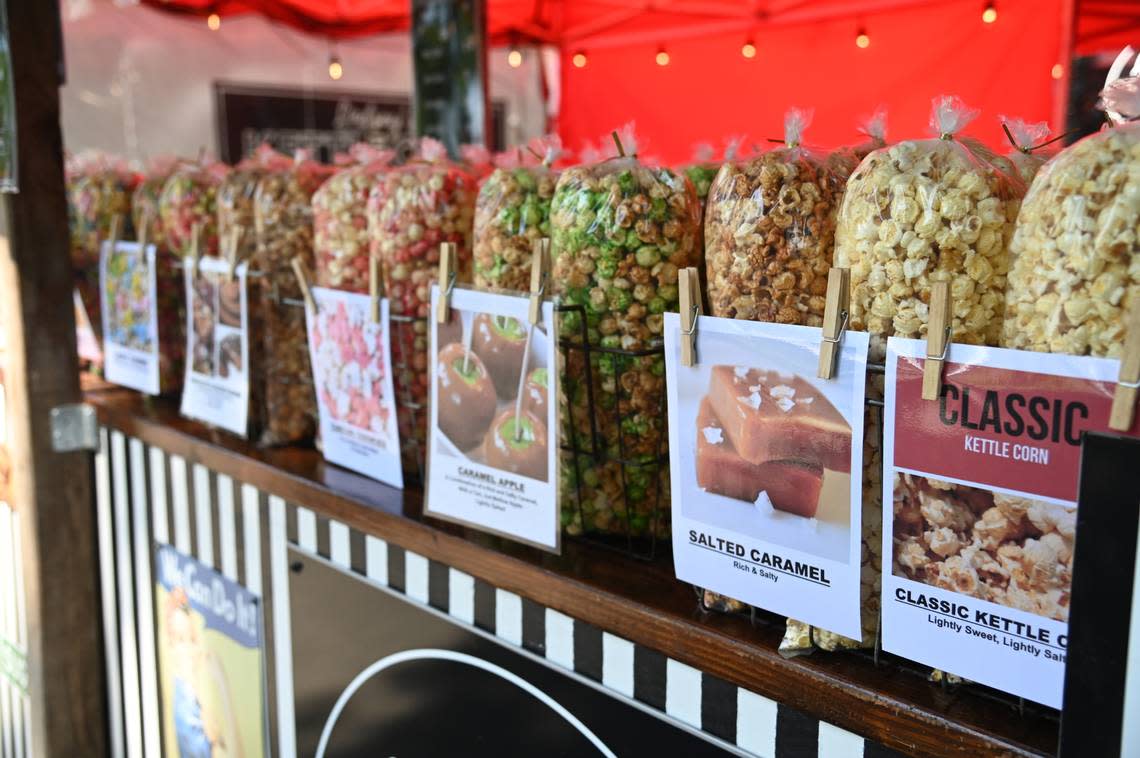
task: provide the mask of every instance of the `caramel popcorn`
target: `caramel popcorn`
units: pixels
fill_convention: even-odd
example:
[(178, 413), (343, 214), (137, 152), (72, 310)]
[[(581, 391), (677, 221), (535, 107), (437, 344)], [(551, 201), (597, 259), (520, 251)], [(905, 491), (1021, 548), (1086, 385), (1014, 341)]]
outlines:
[(528, 292), (530, 288), (533, 244), (537, 239), (550, 236), (550, 216), (551, 202), (558, 176), (546, 162), (538, 166), (527, 166), (518, 161), (517, 165), (497, 167), (481, 184), (475, 205), (474, 228), (474, 279), (476, 287), (484, 289)]
[(1140, 122), (1118, 126), (1090, 136), (1062, 151), (1039, 172), (1022, 206), (1011, 245), (1011, 265), (1005, 303), (1002, 343), (1006, 348), (1119, 358), (1125, 337), (1124, 316), (1140, 294)]
[(1075, 510), (1066, 506), (1004, 495), (958, 484), (949, 489), (931, 487), (931, 480), (908, 474), (896, 474), (894, 490), (894, 575), (1062, 621), (1068, 620), (1075, 521)]
[(1015, 148), (1003, 158), (1012, 164), (1013, 169), (1027, 186), (1032, 182), (1039, 169), (1045, 164), (1047, 156), (1034, 150), (1043, 147), (1051, 132), (1047, 122), (1030, 123), (1023, 120), (1002, 116), (1001, 120), (1007, 136)]

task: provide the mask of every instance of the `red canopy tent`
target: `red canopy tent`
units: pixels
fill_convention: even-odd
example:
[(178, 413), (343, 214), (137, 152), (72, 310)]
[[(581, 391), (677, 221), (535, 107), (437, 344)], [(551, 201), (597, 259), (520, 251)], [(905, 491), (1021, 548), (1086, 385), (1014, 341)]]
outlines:
[[(575, 150), (628, 120), (636, 121), (644, 153), (672, 162), (687, 160), (698, 141), (718, 145), (731, 135), (743, 135), (755, 142), (781, 137), (783, 112), (790, 106), (814, 108), (815, 116), (806, 140), (828, 147), (858, 141), (857, 118), (883, 105), (889, 110), (890, 134), (898, 138), (926, 135), (931, 97), (955, 93), (983, 113), (967, 131), (997, 146), (1003, 141), (996, 117), (1003, 114), (1062, 126), (1071, 55), (1140, 44), (1140, 3), (1128, 0), (662, 0), (489, 0), (488, 29), (492, 44), (542, 44), (559, 48), (561, 64), (561, 100), (557, 128), (567, 146)], [(227, 15), (255, 12), (314, 34), (337, 38), (407, 30), (410, 0), (144, 0), (148, 5), (172, 12)], [(756, 47), (754, 58), (741, 54), (746, 42)], [(982, 19), (986, 7), (997, 12), (991, 23)], [(668, 53), (668, 65), (656, 63), (661, 51)], [(586, 57), (584, 67), (573, 64), (577, 53)], [(859, 34), (866, 34), (867, 47), (855, 44)]]

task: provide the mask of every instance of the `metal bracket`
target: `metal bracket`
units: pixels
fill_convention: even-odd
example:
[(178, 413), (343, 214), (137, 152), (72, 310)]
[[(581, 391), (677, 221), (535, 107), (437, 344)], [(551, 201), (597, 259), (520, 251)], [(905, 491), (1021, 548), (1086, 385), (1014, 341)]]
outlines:
[(71, 452), (84, 450), (95, 451), (98, 447), (98, 426), (94, 407), (86, 404), (78, 403), (55, 407), (50, 412), (50, 424), (52, 439), (52, 448), (54, 452)]

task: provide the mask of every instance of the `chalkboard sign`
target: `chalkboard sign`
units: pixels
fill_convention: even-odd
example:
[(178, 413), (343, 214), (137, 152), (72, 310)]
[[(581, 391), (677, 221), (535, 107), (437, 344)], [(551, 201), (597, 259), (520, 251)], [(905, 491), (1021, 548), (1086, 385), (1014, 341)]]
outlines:
[[(356, 142), (366, 142), (381, 147), (393, 148), (411, 136), (412, 105), (409, 96), (356, 93), (333, 90), (319, 91), (282, 88), (255, 87), (217, 82), (216, 91), (220, 152), (221, 160), (232, 163), (248, 155), (263, 142), (288, 155), (299, 149), (309, 149), (315, 158), (327, 162)], [(489, 149), (503, 150), (506, 105), (498, 101), (491, 110), (492, 127)]]
[(485, 0), (412, 0), (412, 20), (416, 134), (431, 136), (441, 140), (455, 158), (458, 154), (458, 146), (465, 143), (485, 144), (489, 142), (489, 122), (485, 49)]

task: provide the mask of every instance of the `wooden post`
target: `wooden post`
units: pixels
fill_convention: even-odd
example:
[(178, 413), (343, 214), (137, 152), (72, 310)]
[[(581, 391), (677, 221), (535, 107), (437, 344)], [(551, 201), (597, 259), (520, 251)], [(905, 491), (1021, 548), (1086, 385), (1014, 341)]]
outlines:
[(7, 382), (10, 449), (13, 463), (12, 504), (19, 513), (27, 609), (28, 663), (32, 742), (37, 756), (81, 755), (102, 758), (109, 754), (106, 694), (102, 652), (95, 515), (91, 494), (92, 460), (89, 452), (53, 453), (49, 415), (52, 408), (80, 400), (72, 290), (59, 102), (62, 70), (60, 3), (37, 0), (7, 0), (18, 150), (18, 194), (0, 195), (0, 305), (8, 350)]

